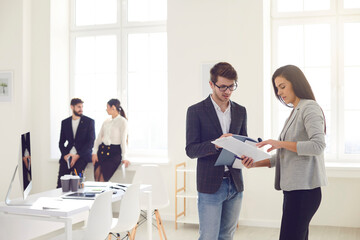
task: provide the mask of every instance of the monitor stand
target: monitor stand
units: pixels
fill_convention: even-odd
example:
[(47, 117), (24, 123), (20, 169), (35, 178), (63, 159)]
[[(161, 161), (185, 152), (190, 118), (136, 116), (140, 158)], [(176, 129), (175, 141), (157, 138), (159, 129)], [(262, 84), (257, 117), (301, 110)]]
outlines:
[(14, 172), (12, 179), (9, 186), (5, 201), (6, 205), (11, 206), (30, 206), (33, 204), (29, 201), (23, 200), (16, 200), (14, 201), (10, 200), (9, 196), (11, 191), (12, 185), (15, 178), (18, 167), (18, 165), (17, 165)]

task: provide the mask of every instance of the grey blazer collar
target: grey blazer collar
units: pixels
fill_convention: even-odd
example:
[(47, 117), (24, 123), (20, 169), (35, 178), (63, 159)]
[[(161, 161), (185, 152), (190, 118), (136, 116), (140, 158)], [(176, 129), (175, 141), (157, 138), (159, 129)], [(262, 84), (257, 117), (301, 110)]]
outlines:
[(283, 140), (285, 137), (286, 133), (293, 122), (299, 111), (304, 104), (306, 102), (301, 99), (300, 100), (298, 104), (293, 110), (289, 118), (286, 122), (282, 131), (280, 135), (280, 140)]

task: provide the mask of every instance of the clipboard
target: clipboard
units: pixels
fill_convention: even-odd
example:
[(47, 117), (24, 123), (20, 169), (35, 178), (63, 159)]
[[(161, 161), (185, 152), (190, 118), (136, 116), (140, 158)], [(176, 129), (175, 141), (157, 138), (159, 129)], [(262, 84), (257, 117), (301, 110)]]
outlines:
[[(223, 148), (217, 160), (214, 165), (215, 166), (219, 166), (226, 165), (235, 167), (233, 165), (235, 161), (242, 161), (238, 160), (237, 159), (237, 155), (231, 151), (224, 148)], [(249, 155), (249, 157), (253, 157), (255, 161), (259, 161), (266, 158), (270, 157), (270, 154), (264, 152), (258, 149), (254, 146), (250, 146), (253, 144), (249, 144), (249, 145), (245, 147), (248, 147), (250, 152), (255, 154), (254, 156)], [(254, 143), (254, 144), (259, 142), (255, 140), (246, 136), (238, 135), (234, 135), (231, 137), (226, 137), (229, 138), (235, 138), (235, 139), (245, 143), (245, 142)], [(214, 141), (211, 143), (221, 146), (223, 141), (225, 141), (225, 139), (218, 139)], [(242, 168), (238, 166), (237, 166), (236, 168)], [(260, 137), (258, 141), (261, 141)], [(246, 154), (240, 154), (243, 155), (248, 155)]]

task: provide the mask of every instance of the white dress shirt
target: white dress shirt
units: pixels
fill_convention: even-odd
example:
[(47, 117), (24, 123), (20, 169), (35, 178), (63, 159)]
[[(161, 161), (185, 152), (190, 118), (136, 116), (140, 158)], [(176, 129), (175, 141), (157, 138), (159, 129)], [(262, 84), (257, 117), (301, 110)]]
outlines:
[(110, 145), (112, 144), (121, 146), (122, 156), (122, 160), (127, 160), (126, 151), (127, 153), (127, 121), (123, 116), (119, 115), (113, 119), (112, 118), (105, 120), (101, 128), (100, 132), (95, 141), (94, 145), (93, 154), (97, 154), (98, 148), (101, 143), (103, 143), (106, 145)]
[[(75, 140), (77, 130), (79, 125), (80, 119), (81, 118), (79, 118), (75, 120), (73, 119), (72, 118), (72, 123), (73, 137)], [(70, 154), (75, 154), (73, 155), (77, 154), (77, 151), (75, 147), (73, 146), (71, 150), (70, 149)]]
[[(225, 111), (223, 113), (221, 109), (213, 99), (211, 94), (211, 97), (210, 97), (213, 104), (219, 120), (223, 134), (229, 133), (230, 126), (231, 122), (231, 106), (230, 102), (229, 104)], [(226, 165), (225, 167), (225, 171), (228, 171), (228, 167)]]

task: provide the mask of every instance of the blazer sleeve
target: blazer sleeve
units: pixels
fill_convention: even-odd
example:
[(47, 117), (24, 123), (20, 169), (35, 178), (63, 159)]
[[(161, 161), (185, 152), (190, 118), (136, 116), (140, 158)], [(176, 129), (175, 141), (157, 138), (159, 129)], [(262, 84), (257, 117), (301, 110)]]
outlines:
[(91, 153), (93, 146), (95, 138), (95, 132), (94, 121), (93, 119), (89, 119), (89, 123), (87, 131), (86, 130), (87, 135), (86, 140), (83, 144), (81, 148), (77, 152), (78, 155), (80, 155), (80, 157), (87, 153), (87, 154)]
[(65, 126), (65, 121), (62, 121), (61, 125), (61, 129), (59, 143), (59, 148), (61, 152), (62, 157), (63, 156), (67, 154), (68, 154), (64, 145), (66, 141)]
[(315, 102), (314, 104), (310, 104), (304, 109), (302, 117), (303, 118), (304, 126), (306, 130), (309, 140), (307, 141), (297, 141), (297, 151), (298, 155), (307, 156), (314, 156), (319, 155), (323, 153), (326, 146), (325, 140), (324, 125), (324, 117), (320, 107)]
[(126, 160), (128, 159), (127, 154), (127, 146), (128, 128), (128, 123), (126, 119), (124, 117), (122, 120), (122, 123), (119, 130), (120, 130), (121, 137), (120, 141), (121, 149), (122, 160)]
[(98, 135), (93, 144), (93, 149), (92, 154), (97, 154), (98, 149), (99, 145), (102, 143), (103, 135), (103, 131), (105, 130), (103, 130), (105, 122), (102, 125), (102, 126)]
[(270, 162), (270, 168), (271, 168), (275, 167), (277, 159), (277, 154), (274, 154), (269, 158)]
[(217, 154), (219, 152), (218, 151), (215, 147), (215, 145), (211, 143), (212, 140), (201, 142), (201, 127), (200, 122), (199, 115), (198, 111), (195, 110), (190, 107), (187, 112), (186, 123), (186, 148), (185, 148), (187, 156), (191, 158), (198, 158), (205, 157), (211, 155)]

